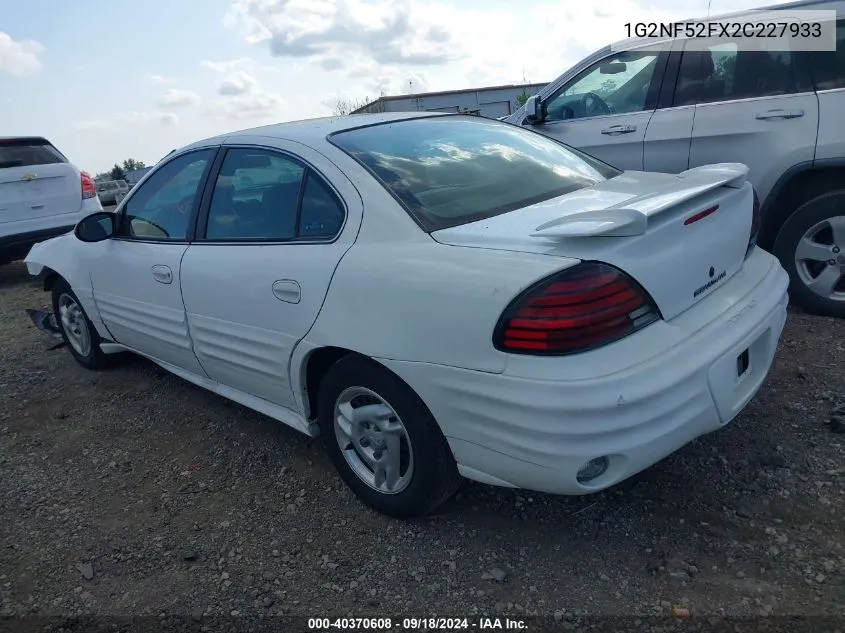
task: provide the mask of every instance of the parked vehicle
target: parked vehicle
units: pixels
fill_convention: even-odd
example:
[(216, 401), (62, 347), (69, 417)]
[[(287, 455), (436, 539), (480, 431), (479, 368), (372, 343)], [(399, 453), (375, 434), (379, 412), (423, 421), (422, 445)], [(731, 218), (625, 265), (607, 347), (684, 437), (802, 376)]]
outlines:
[(526, 128), (471, 115), (393, 113), (328, 118), (259, 128), (197, 142), (165, 158), (127, 197), (115, 213), (93, 213), (70, 234), (35, 247), (26, 259), (31, 274), (43, 276), (71, 354), (85, 368), (102, 368), (111, 353), (129, 350), (146, 356), (177, 375), (313, 436), (320, 434), (342, 478), (365, 503), (389, 515), (408, 518), (434, 509), (452, 494), (461, 475), (484, 483), (564, 494), (585, 494), (611, 486), (656, 462), (695, 438), (728, 424), (757, 392), (771, 364), (786, 317), (788, 277), (775, 258), (755, 246), (758, 212), (743, 164), (707, 165), (675, 175), (620, 171)]
[(65, 156), (43, 137), (0, 137), (0, 265), (23, 258), (34, 243), (71, 231), (80, 219), (103, 208), (97, 199), (92, 178), (72, 165)]
[(684, 40), (664, 40), (661, 45), (637, 40), (596, 51), (549, 84), (506, 120), (535, 130), (583, 150), (619, 168), (674, 173), (713, 162), (734, 161), (750, 166), (749, 178), (761, 200), (763, 217), (759, 245), (776, 254), (791, 277), (790, 296), (808, 312), (845, 317), (845, 127), (842, 123), (845, 106), (845, 1), (823, 1), (791, 3), (777, 8), (836, 9), (837, 51), (808, 53), (766, 49), (760, 38), (729, 41), (714, 39), (703, 52), (701, 39), (693, 47)]
[(116, 205), (121, 197), (127, 193), (130, 189), (126, 181), (121, 179), (121, 180), (100, 181), (96, 183), (97, 194), (102, 205)]

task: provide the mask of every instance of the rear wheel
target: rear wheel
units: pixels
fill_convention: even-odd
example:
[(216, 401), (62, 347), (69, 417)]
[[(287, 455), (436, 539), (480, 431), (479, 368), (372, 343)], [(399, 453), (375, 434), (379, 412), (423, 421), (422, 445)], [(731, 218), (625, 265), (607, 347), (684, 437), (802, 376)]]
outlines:
[(101, 340), (96, 330), (85, 313), (78, 299), (66, 281), (60, 278), (55, 283), (52, 294), (53, 309), (65, 343), (76, 361), (88, 369), (97, 370), (107, 366), (107, 357), (99, 347)]
[(790, 276), (790, 296), (796, 303), (809, 312), (829, 316), (845, 317), (845, 191), (837, 191), (818, 196), (801, 205), (786, 221), (777, 235), (773, 250)]
[(359, 356), (347, 356), (331, 367), (321, 383), (319, 391), (318, 418), (325, 447), (342, 479), (365, 504), (384, 514), (398, 518), (410, 518), (430, 513), (456, 492), (460, 480), (451, 451), (434, 418), (420, 398), (401, 380), (381, 365)]

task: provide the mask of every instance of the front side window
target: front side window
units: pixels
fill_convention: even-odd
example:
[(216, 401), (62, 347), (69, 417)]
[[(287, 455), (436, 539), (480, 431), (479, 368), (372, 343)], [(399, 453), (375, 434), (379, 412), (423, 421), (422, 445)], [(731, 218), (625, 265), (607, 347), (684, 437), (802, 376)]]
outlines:
[(810, 54), (813, 76), (817, 90), (828, 90), (840, 88), (845, 88), (845, 20), (841, 19), (836, 22), (836, 51), (814, 51)]
[(586, 69), (558, 94), (548, 101), (545, 121), (553, 121), (587, 118), (597, 116), (638, 112), (646, 109), (649, 91), (658, 63), (659, 51), (646, 50), (644, 51), (625, 51), (614, 54)]
[(492, 120), (469, 116), (452, 115), (403, 120), (339, 132), (330, 136), (330, 141), (359, 161), (399, 200), (425, 230), (431, 231), (463, 224), (504, 213), (559, 196), (597, 183), (622, 173), (615, 169), (547, 137), (523, 128)]
[(214, 149), (206, 149), (181, 155), (162, 166), (138, 189), (122, 208), (118, 232), (119, 236), (149, 240), (186, 240), (193, 209), (198, 205), (205, 172), (215, 153)]
[(210, 240), (242, 240), (287, 241), (299, 239), (332, 239), (340, 230), (344, 216), (343, 208), (334, 194), (320, 178), (295, 159), (269, 150), (233, 148), (228, 151), (222, 163), (210, 204), (205, 237)]
[(684, 51), (675, 90), (674, 106), (796, 93), (798, 91), (793, 56), (789, 51), (777, 50), (767, 50), (764, 43), (745, 41), (723, 41), (707, 46), (705, 50)]

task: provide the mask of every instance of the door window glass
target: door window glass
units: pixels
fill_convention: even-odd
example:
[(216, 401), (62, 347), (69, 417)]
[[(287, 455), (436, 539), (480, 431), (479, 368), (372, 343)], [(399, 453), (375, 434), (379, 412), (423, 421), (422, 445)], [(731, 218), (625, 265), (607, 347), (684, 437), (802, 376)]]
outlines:
[(584, 71), (548, 102), (546, 113), (546, 121), (553, 121), (586, 118), (594, 116), (629, 113), (643, 111), (646, 107), (649, 90), (658, 63), (659, 51), (622, 51), (606, 58)]
[(344, 216), (343, 208), (331, 189), (318, 177), (295, 159), (269, 150), (236, 148), (228, 151), (221, 167), (212, 196), (205, 238), (212, 240), (243, 240), (286, 241), (298, 239), (331, 239), (340, 231)]
[(300, 223), (299, 237), (306, 238), (332, 238), (340, 231), (344, 217), (344, 211), (337, 198), (324, 182), (309, 172), (309, 174), (303, 194)]
[(674, 105), (715, 102), (794, 93), (798, 91), (793, 56), (789, 51), (777, 50), (767, 50), (759, 43), (746, 40), (742, 42), (721, 40), (710, 45), (704, 50), (686, 51), (683, 56), (676, 85)]
[(827, 90), (841, 88), (845, 88), (845, 20), (840, 19), (836, 24), (836, 50), (814, 52), (810, 54), (813, 74), (817, 90)]
[(192, 212), (198, 204), (205, 171), (216, 150), (206, 149), (181, 155), (160, 167), (135, 192), (122, 208), (118, 234), (124, 237), (137, 238), (148, 240), (186, 240)]

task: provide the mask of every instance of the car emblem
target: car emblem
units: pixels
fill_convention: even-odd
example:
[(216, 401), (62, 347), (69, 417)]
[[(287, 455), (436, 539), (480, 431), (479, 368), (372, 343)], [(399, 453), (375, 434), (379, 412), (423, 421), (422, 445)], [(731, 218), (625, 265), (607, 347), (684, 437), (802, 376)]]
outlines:
[(708, 273), (710, 278), (711, 278), (714, 276), (715, 272), (715, 268), (711, 266)]
[(37, 174), (33, 173), (28, 173), (21, 177), (21, 181), (25, 181), (29, 182), (34, 180), (37, 178)]

